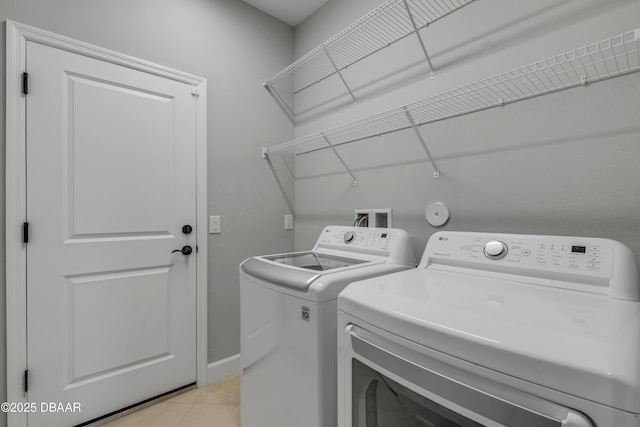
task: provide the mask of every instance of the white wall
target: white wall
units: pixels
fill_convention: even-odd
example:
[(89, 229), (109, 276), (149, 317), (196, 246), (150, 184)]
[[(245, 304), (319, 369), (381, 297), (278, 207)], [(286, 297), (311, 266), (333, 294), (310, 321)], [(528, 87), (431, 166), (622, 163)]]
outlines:
[[(426, 223), (424, 213), (427, 204), (442, 200), (451, 210), (451, 219), (444, 229), (606, 237), (619, 240), (630, 246), (640, 260), (640, 200), (638, 194), (640, 146), (640, 72), (630, 75), (422, 127), (421, 131), (441, 171), (440, 179), (433, 179), (431, 165), (411, 129), (337, 148), (357, 175), (360, 185), (353, 187), (349, 176), (329, 150), (296, 158), (295, 206), (296, 214), (296, 249), (310, 248), (322, 227), (330, 223), (347, 224), (353, 221), (353, 208), (394, 208), (393, 225), (411, 233), (417, 254), (421, 255), (427, 239), (436, 230)], [(336, 77), (296, 96), (297, 119), (296, 138), (422, 99), (571, 49), (640, 27), (640, 1), (634, 0), (546, 0), (534, 1), (480, 0), (421, 32), (438, 74), (431, 80), (417, 40), (413, 36), (346, 70), (344, 74), (359, 100), (356, 108)], [(379, 0), (332, 0), (295, 30), (296, 58), (304, 54), (380, 4)]]
[[(283, 194), (268, 165), (261, 157), (261, 148), (269, 140), (292, 139), (293, 128), (261, 85), (261, 80), (273, 74), (293, 60), (293, 29), (238, 0), (115, 0), (104, 2), (72, 0), (1, 0), (0, 5), (0, 47), (0, 81), (5, 81), (5, 20), (10, 19), (207, 78), (208, 82), (208, 190), (209, 214), (222, 216), (222, 234), (209, 236), (209, 361), (214, 362), (239, 353), (239, 311), (238, 266), (245, 257), (261, 253), (292, 250), (294, 233), (283, 230), (283, 215), (289, 213)], [(0, 151), (0, 239), (4, 242), (4, 149)], [(0, 315), (0, 385), (5, 383), (5, 333), (4, 315)], [(4, 263), (0, 263), (0, 312), (4, 312)], [(293, 182), (281, 173), (282, 186), (289, 199), (293, 200)], [(5, 106), (3, 101), (0, 105), (0, 135), (5, 136)], [(0, 401), (5, 401), (4, 386), (0, 390)], [(0, 258), (4, 258), (4, 245), (0, 245)], [(283, 166), (274, 160), (275, 168)]]

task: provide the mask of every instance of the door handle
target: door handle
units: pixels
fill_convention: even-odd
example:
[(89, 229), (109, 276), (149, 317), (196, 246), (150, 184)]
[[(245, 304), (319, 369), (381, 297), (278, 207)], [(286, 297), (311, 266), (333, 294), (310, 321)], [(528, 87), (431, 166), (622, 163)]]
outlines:
[(179, 252), (186, 256), (191, 254), (193, 251), (192, 247), (188, 245), (186, 245), (179, 249), (173, 250), (172, 253)]

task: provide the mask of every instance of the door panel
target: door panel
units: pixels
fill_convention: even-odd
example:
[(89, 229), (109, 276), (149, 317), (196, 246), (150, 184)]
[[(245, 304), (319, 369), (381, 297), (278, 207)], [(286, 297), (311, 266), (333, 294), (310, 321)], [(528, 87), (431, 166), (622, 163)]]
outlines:
[(171, 252), (187, 244), (196, 247), (195, 232), (187, 236), (180, 229), (186, 224), (196, 227), (195, 102), (190, 85), (28, 41), (27, 64), (31, 85), (27, 101), (27, 209), (31, 238), (27, 250), (27, 338), (30, 381), (29, 402), (80, 402), (81, 413), (29, 413), (29, 426), (66, 426), (81, 423), (190, 383), (196, 380), (195, 303), (195, 257)]
[[(169, 291), (170, 269), (161, 268), (96, 275), (82, 276), (70, 279), (69, 306), (73, 308), (68, 311), (70, 318), (65, 321), (71, 326), (70, 337), (70, 362), (71, 382), (75, 382), (107, 373), (128, 368), (134, 365), (162, 359), (170, 355), (169, 316)], [(120, 341), (125, 345), (114, 346), (109, 344)]]
[[(73, 228), (72, 235), (154, 232), (168, 232), (170, 225), (169, 213), (171, 174), (173, 169), (171, 152), (173, 148), (172, 124), (175, 119), (173, 112), (173, 98), (164, 95), (123, 87), (113, 82), (96, 81), (86, 76), (67, 75), (67, 87), (66, 102), (69, 114), (67, 128), (70, 133), (68, 140), (70, 157), (69, 186), (69, 206)], [(91, 181), (92, 186), (84, 185)]]

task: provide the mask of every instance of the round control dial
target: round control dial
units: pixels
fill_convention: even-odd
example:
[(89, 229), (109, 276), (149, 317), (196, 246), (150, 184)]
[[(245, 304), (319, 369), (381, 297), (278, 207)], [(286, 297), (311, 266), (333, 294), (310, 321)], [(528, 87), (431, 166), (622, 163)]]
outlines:
[(356, 235), (355, 232), (351, 231), (347, 231), (344, 235), (344, 242), (348, 244), (349, 243), (350, 243), (354, 240)]
[(496, 260), (502, 258), (506, 255), (508, 251), (508, 247), (504, 242), (496, 240), (492, 240), (485, 244), (484, 249), (484, 253), (487, 258)]

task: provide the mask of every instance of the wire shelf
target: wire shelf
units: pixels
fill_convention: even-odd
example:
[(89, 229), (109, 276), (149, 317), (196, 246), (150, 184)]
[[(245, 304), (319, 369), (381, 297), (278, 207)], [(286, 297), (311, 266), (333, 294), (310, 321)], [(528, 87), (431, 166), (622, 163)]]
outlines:
[[(397, 108), (347, 124), (333, 128), (264, 149), (264, 155), (292, 150), (297, 154), (303, 154), (327, 148), (327, 142), (331, 141), (332, 147), (414, 127), (417, 136), (421, 139), (418, 127), (426, 124), (448, 119), (571, 88), (635, 72), (640, 70), (640, 28), (619, 35), (500, 74)], [(421, 140), (429, 156), (426, 146)]]
[(351, 65), (430, 25), (476, 0), (388, 0), (299, 59), (267, 80), (262, 83), (272, 87), (279, 81), (295, 71), (298, 81), (293, 93), (297, 93), (333, 75), (338, 74)]

